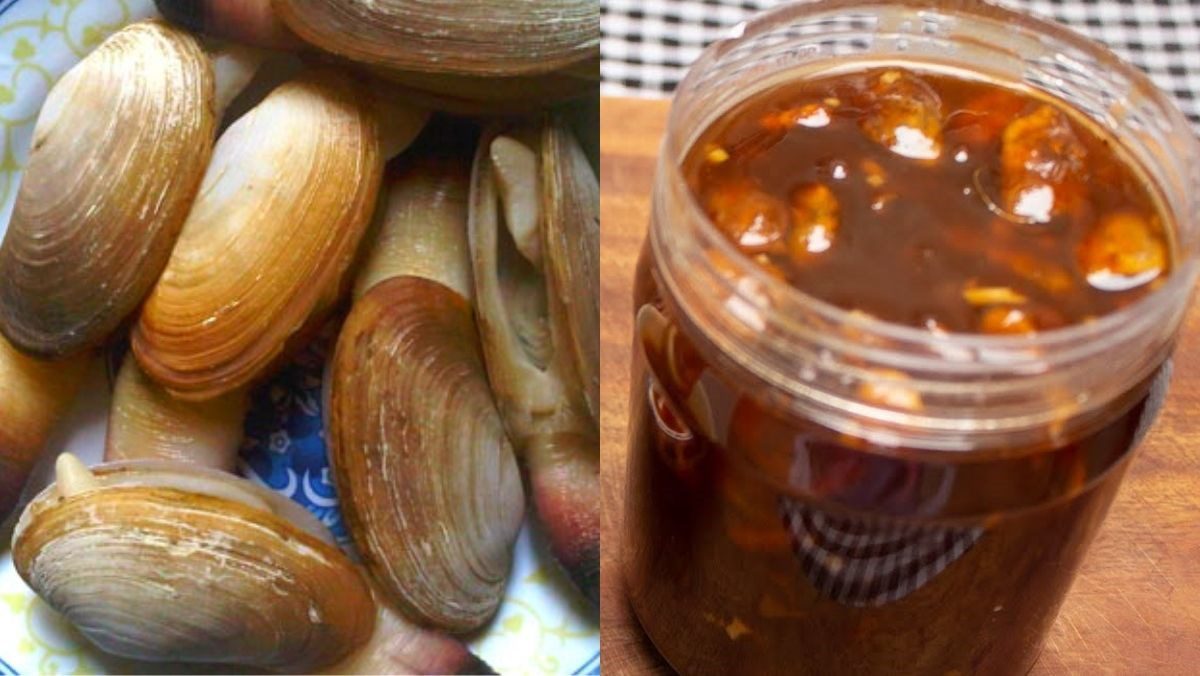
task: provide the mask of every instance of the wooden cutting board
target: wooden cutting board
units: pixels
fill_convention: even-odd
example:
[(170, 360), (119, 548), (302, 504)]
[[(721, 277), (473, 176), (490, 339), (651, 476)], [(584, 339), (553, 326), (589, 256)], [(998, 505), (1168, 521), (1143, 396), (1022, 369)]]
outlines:
[[(1051, 632), (1034, 674), (1200, 674), (1200, 307), (1191, 308), (1175, 358), (1175, 373), (1167, 404), (1139, 454)], [(604, 99), (601, 108), (602, 201), (602, 419), (602, 652), (605, 673), (670, 673), (639, 628), (629, 609), (619, 571), (632, 320), (631, 286), (636, 259), (648, 223), (649, 193), (668, 106), (664, 101)]]

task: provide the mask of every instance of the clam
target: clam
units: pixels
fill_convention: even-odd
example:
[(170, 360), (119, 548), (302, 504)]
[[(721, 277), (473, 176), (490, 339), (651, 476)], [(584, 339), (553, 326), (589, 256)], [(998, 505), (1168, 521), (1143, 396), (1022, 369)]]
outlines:
[(140, 304), (163, 269), (207, 166), (219, 108), (246, 84), (258, 61), (254, 54), (230, 49), (215, 64), (191, 35), (162, 22), (147, 21), (130, 25), (113, 35), (60, 79), (50, 92), (36, 124), (32, 148), (0, 255), (0, 329), (18, 348), (33, 354), (56, 357), (78, 353), (105, 341)]
[(594, 0), (275, 0), (274, 6), (281, 19), (300, 37), (324, 50), (358, 61), (400, 71), (482, 76), (515, 76), (540, 74), (569, 69), (596, 58), (599, 46), (599, 3)]
[(545, 125), (542, 138), (541, 192), (544, 208), (542, 233), (546, 251), (544, 268), (550, 289), (551, 319), (558, 323), (556, 334), (565, 338), (568, 351), (583, 386), (583, 392), (592, 416), (598, 418), (600, 377), (599, 370), (599, 183), (586, 155), (568, 128), (561, 123)]
[(69, 454), (56, 462), (57, 481), (38, 495), (22, 515), (13, 534), (13, 561), (19, 575), (52, 607), (68, 618), (85, 637), (106, 652), (138, 660), (236, 664), (295, 674), (329, 670), (335, 673), (491, 673), (486, 665), (455, 640), (408, 624), (385, 605), (376, 602), (366, 575), (337, 549), (328, 530), (300, 506), (249, 481), (212, 469), (162, 461), (116, 462), (90, 469)]
[(423, 125), (427, 114), (395, 105), (383, 125), (377, 112), (383, 110), (356, 81), (335, 70), (310, 71), (282, 85), (221, 135), (197, 197), (161, 278), (144, 305), (132, 339), (133, 350), (144, 372), (177, 398), (192, 400), (210, 399), (251, 385), (279, 363), (287, 348), (337, 300), (369, 220), (382, 175), (381, 143), (403, 148)]
[(372, 75), (402, 87), (406, 98), (432, 108), (463, 115), (521, 113), (596, 92), (599, 80), (599, 8), (596, 0), (522, 0), (516, 3), (500, 3), (493, 0), (462, 2), (447, 0), (425, 3), (408, 0), (367, 1), (276, 2), (274, 11), (270, 0), (155, 0), (162, 13), (178, 24), (237, 41), (266, 47), (296, 49), (303, 43), (283, 23), (287, 20), (309, 42), (329, 52), (365, 66)]
[(524, 516), (524, 498), (520, 473), (490, 390), (469, 300), (471, 289), (466, 231), (469, 167), (466, 161), (423, 160), (390, 177), (387, 197), (381, 208), (377, 242), (358, 282), (359, 295), (342, 330), (332, 364), (328, 435), (342, 509), (367, 566), (389, 597), (414, 621), (455, 632), (475, 630), (493, 616), (503, 596), (511, 564), (513, 546)]
[[(470, 238), (479, 324), (490, 380), (512, 442), (529, 469), (536, 513), (547, 530), (552, 551), (587, 597), (598, 604), (599, 582), (599, 466), (596, 409), (596, 328), (598, 207), (596, 178), (579, 148), (559, 120), (549, 120), (538, 128), (505, 129), (484, 135), (477, 153), (472, 181)], [(541, 234), (540, 255), (530, 243), (530, 228)]]
[(39, 458), (53, 429), (73, 400), (82, 381), (88, 360), (83, 355), (56, 362), (45, 361), (23, 354), (0, 336), (0, 523), (8, 519), (33, 468)]
[(114, 387), (106, 441), (105, 460), (161, 459), (191, 463), (233, 472), (243, 434), (243, 425), (248, 406), (247, 391), (237, 390), (206, 401), (190, 402), (176, 399), (143, 373), (132, 355), (126, 355)]
[(212, 469), (162, 461), (120, 462), (89, 469), (69, 454), (56, 463), (57, 481), (37, 496), (22, 515), (13, 534), (13, 561), (19, 575), (52, 607), (68, 618), (84, 636), (105, 651), (137, 660), (236, 664), (299, 674), (331, 669), (338, 673), (480, 673), (489, 669), (457, 641), (409, 624), (376, 600), (366, 575), (337, 549), (328, 530), (300, 506), (249, 481)]

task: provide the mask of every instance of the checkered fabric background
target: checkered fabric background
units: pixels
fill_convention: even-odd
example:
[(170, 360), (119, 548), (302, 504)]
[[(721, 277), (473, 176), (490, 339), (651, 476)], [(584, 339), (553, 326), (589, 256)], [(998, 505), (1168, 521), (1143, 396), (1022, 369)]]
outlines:
[[(758, 11), (778, 4), (778, 0), (602, 0), (602, 90), (606, 95), (661, 96), (671, 92), (705, 45), (724, 36), (730, 28)], [(1110, 46), (1125, 59), (1145, 69), (1162, 89), (1172, 93), (1200, 132), (1200, 0), (1000, 0), (1000, 4), (1058, 20)]]

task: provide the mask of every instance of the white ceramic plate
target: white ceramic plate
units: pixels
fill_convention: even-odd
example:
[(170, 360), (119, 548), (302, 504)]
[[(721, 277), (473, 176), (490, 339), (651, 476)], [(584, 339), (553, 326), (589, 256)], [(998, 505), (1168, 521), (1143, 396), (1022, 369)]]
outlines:
[[(152, 0), (0, 0), (0, 200), (0, 234), (6, 228), (38, 112), (52, 83), (109, 34), (129, 22), (155, 15)], [(468, 641), (474, 650), (502, 673), (543, 674), (598, 674), (600, 669), (598, 622), (594, 612), (579, 599), (527, 527), (518, 542), (510, 587), (494, 622)], [(271, 383), (257, 392), (247, 426), (248, 438), (243, 447), (242, 473), (285, 494), (309, 508), (345, 542), (345, 533), (329, 477), (320, 418), (320, 392), (322, 365), (329, 340), (327, 335)], [(30, 674), (162, 672), (163, 665), (138, 664), (108, 656), (93, 648), (29, 590), (13, 570), (7, 546), (10, 526), (0, 529), (0, 674)], [(47, 458), (69, 450), (91, 462), (102, 455), (112, 372), (119, 354), (94, 367), (85, 392), (48, 450)], [(48, 462), (36, 472), (30, 491), (45, 486)]]

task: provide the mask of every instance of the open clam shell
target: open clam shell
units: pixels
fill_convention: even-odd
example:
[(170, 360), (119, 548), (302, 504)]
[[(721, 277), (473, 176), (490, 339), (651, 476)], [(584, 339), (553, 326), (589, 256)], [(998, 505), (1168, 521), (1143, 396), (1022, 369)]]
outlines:
[[(470, 237), (479, 326), (491, 384), (512, 441), (529, 470), (534, 505), (554, 553), (581, 591), (594, 603), (599, 602), (599, 428), (590, 407), (588, 365), (580, 363), (586, 348), (587, 307), (596, 300), (586, 298), (597, 263), (570, 260), (595, 254), (596, 246), (576, 240), (598, 235), (588, 186), (569, 185), (564, 181), (586, 178), (576, 173), (578, 148), (555, 138), (559, 131), (536, 128), (496, 128), (482, 138), (472, 174)], [(547, 151), (561, 154), (547, 161)], [(539, 232), (542, 246), (532, 246)], [(537, 158), (531, 171), (529, 157)]]
[(592, 0), (277, 0), (273, 4), (280, 17), (301, 38), (327, 51), (358, 61), (397, 70), (462, 75), (532, 75), (560, 70), (596, 57), (599, 45), (599, 2)]
[(216, 123), (213, 70), (209, 59), (193, 36), (162, 22), (149, 21), (132, 24), (114, 34), (53, 86), (36, 124), (32, 148), (0, 255), (0, 329), (20, 349), (46, 357), (72, 354), (102, 343), (141, 303), (163, 269), (207, 167)]
[(289, 342), (314, 316), (334, 303), (368, 224), (381, 178), (380, 135), (370, 99), (354, 81), (335, 71), (311, 71), (277, 88), (262, 103), (232, 125), (219, 140), (203, 184), (163, 275), (147, 300), (133, 334), (133, 350), (144, 371), (180, 399), (208, 399), (243, 387), (262, 377), (277, 361)]
[(168, 463), (121, 463), (99, 467), (93, 473), (60, 457), (58, 481), (31, 502), (14, 531), (13, 556), (18, 574), (51, 606), (67, 617), (88, 639), (107, 652), (140, 660), (222, 662), (304, 674), (344, 659), (371, 638), (377, 612), (366, 580), (332, 543), (322, 525), (299, 506), (248, 481), (213, 470)]

